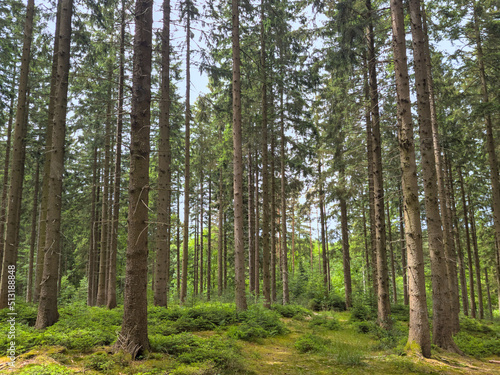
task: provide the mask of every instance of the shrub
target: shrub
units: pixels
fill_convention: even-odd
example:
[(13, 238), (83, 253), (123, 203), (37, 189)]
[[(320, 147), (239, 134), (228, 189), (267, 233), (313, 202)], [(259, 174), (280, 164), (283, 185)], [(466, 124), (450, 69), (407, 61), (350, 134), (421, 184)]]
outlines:
[(269, 337), (267, 330), (266, 332), (262, 327), (244, 322), (237, 326), (233, 326), (228, 329), (227, 335), (232, 338), (247, 341), (255, 341), (261, 338)]
[(332, 345), (331, 352), (334, 354), (336, 362), (341, 365), (350, 366), (356, 366), (361, 364), (364, 356), (362, 351), (351, 345), (347, 343), (341, 342), (336, 342)]
[(369, 308), (364, 305), (355, 305), (351, 310), (351, 315), (350, 320), (355, 322), (358, 321), (368, 321), (374, 319), (374, 316)]
[(55, 364), (45, 364), (43, 365), (29, 365), (22, 367), (17, 374), (20, 375), (70, 375), (75, 372), (63, 366)]
[(500, 341), (498, 336), (494, 335), (490, 337), (477, 337), (465, 332), (459, 332), (454, 338), (455, 342), (460, 349), (466, 354), (478, 358), (485, 357), (493, 355), (500, 355)]
[(331, 340), (326, 339), (319, 336), (308, 333), (298, 338), (295, 343), (295, 347), (300, 353), (319, 352), (325, 349), (325, 347), (331, 343)]
[(336, 330), (340, 329), (340, 324), (337, 319), (333, 317), (329, 318), (321, 316), (316, 315), (310, 320), (309, 325), (311, 327), (321, 327), (325, 328), (329, 330)]
[(398, 304), (391, 306), (391, 314), (392, 318), (398, 321), (402, 321), (407, 322), (409, 321), (409, 306), (402, 304)]
[(278, 312), (282, 317), (291, 318), (295, 318), (300, 316), (304, 317), (305, 316), (311, 316), (311, 311), (299, 305), (283, 305), (276, 304), (272, 305), (271, 309)]
[(99, 352), (101, 353), (95, 353), (87, 357), (85, 361), (85, 367), (91, 369), (99, 371), (107, 371), (111, 369), (114, 365), (114, 360), (105, 353)]
[(267, 336), (272, 336), (284, 334), (288, 332), (288, 331), (284, 324), (281, 320), (277, 312), (270, 310), (258, 305), (253, 305), (247, 310), (242, 312), (239, 317), (241, 322), (245, 322), (250, 326), (257, 327), (261, 328), (267, 332)]

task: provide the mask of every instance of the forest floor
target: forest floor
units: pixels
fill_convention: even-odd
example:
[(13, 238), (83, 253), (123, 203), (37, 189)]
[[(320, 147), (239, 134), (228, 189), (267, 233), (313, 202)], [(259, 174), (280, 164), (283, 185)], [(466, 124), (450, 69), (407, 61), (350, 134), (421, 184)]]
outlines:
[[(85, 336), (94, 329), (90, 323), (88, 332), (80, 328), (74, 333), (75, 326), (82, 323), (82, 318), (75, 318), (75, 309), (63, 312), (59, 326), (42, 334), (29, 327), (18, 329), (19, 341), (25, 339), (28, 344), (21, 347), (24, 353), (19, 355), (14, 368), (9, 368), (7, 356), (0, 357), (0, 374), (27, 375), (114, 374), (147, 375), (167, 374), (178, 375), (253, 374), (259, 375), (274, 374), (287, 375), (314, 374), (500, 374), (500, 356), (483, 351), (487, 356), (456, 355), (433, 348), (432, 357), (427, 359), (414, 355), (406, 355), (404, 348), (406, 322), (397, 320), (393, 333), (381, 335), (373, 326), (372, 322), (354, 322), (349, 312), (339, 312), (305, 313), (291, 318), (279, 316), (279, 322), (271, 323), (270, 316), (260, 321), (263, 309), (258, 309), (238, 322), (227, 322), (211, 329), (195, 330), (204, 322), (209, 321), (216, 311), (198, 310), (190, 321), (185, 315), (166, 316), (155, 307), (150, 324), (150, 337), (152, 352), (133, 362), (130, 356), (123, 353), (112, 353), (112, 345), (95, 345), (99, 338), (98, 334)], [(471, 350), (467, 345), (472, 343), (476, 347), (489, 340), (500, 347), (500, 325), (496, 323), (471, 323), (471, 319), (465, 319), (466, 337), (456, 338), (458, 343)], [(104, 309), (90, 308), (90, 319), (105, 329), (115, 329), (121, 312), (108, 313)], [(256, 318), (268, 333), (255, 328)], [(175, 331), (183, 319), (182, 332)], [(273, 333), (272, 324), (278, 324), (277, 333)], [(229, 311), (226, 305), (222, 310), (221, 317)]]

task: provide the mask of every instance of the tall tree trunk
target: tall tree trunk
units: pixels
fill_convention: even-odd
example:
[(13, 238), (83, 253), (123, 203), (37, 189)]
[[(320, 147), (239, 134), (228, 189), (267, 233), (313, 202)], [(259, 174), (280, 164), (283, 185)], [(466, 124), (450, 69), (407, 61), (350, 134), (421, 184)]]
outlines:
[(5, 237), (5, 227), (7, 219), (6, 213), (8, 204), (9, 176), (10, 162), (11, 144), (12, 126), (14, 115), (14, 86), (16, 78), (16, 65), (14, 65), (14, 70), (12, 78), (12, 88), (10, 104), (9, 109), (9, 116), (7, 128), (7, 136), (5, 153), (4, 166), (4, 171), (2, 188), (2, 192), (0, 212), (0, 261), (3, 261), (3, 254), (5, 243), (4, 241)]
[(58, 0), (55, 27), (55, 33), (53, 51), (53, 58), (51, 70), (50, 92), (49, 97), (48, 114), (45, 141), (44, 163), (40, 215), (40, 222), (35, 281), (34, 302), (38, 302), (40, 293), (43, 273), (46, 237), (47, 212), (48, 194), (48, 190), (50, 175), (50, 163), (52, 143), (52, 131), (54, 118), (56, 91), (57, 71), (58, 65), (57, 65), (59, 53), (59, 40), (61, 12), (61, 6), (62, 0)]
[(254, 252), (254, 273), (255, 287), (254, 292), (256, 297), (258, 297), (260, 293), (260, 236), (261, 238), (260, 231), (261, 227), (259, 209), (260, 205), (259, 196), (259, 177), (258, 158), (258, 154), (256, 151), (255, 180), (255, 230), (256, 232)]
[[(285, 185), (286, 187), (285, 165), (286, 157), (285, 150), (286, 140), (285, 136), (284, 105), (284, 93), (283, 84), (280, 84), (279, 90), (280, 92), (280, 135), (281, 139), (280, 143), (281, 153), (280, 163), (281, 185), (281, 189), (280, 193), (281, 199), (281, 261), (282, 278), (283, 298), (283, 305), (290, 304), (288, 277), (288, 261), (287, 240), (286, 217), (286, 192)], [(280, 49), (280, 56), (281, 58), (283, 53), (282, 51), (283, 47), (281, 44)]]
[(228, 254), (227, 247), (228, 243), (227, 238), (226, 215), (225, 212), (224, 214), (223, 221), (224, 222), (223, 229), (224, 248), (223, 259), (223, 288), (225, 292), (227, 289), (227, 282), (228, 262)]
[(73, 0), (61, 0), (60, 30), (56, 38), (59, 38), (58, 49), (56, 83), (52, 137), (52, 145), (50, 149), (50, 176), (48, 188), (47, 214), (46, 220), (49, 224), (46, 228), (45, 253), (37, 318), (35, 328), (43, 329), (54, 324), (58, 319), (59, 315), (57, 305), (57, 289), (61, 239), (60, 229), (61, 225), (62, 197), (62, 187), (64, 166), (64, 149), (66, 126), (67, 99), (71, 36), (71, 24)]
[(249, 238), (248, 242), (249, 276), (249, 289), (252, 293), (255, 289), (255, 278), (254, 280), (255, 273), (254, 268), (255, 264), (254, 257), (255, 224), (255, 220), (254, 193), (254, 187), (252, 163), (252, 154), (250, 145), (249, 144), (248, 159), (248, 169), (247, 173), (248, 187), (248, 230)]
[(207, 252), (207, 260), (206, 283), (206, 287), (207, 301), (210, 301), (211, 297), (211, 272), (212, 266), (211, 268), (212, 252), (212, 237), (211, 233), (212, 223), (212, 215), (211, 217), (212, 209), (211, 211), (212, 203), (212, 182), (211, 178), (212, 174), (210, 170), (209, 174), (208, 185), (209, 192), (208, 201), (208, 229)]
[(390, 4), (392, 24), (394, 63), (396, 80), (399, 144), (399, 149), (402, 173), (402, 182), (406, 243), (408, 260), (410, 317), (407, 349), (413, 350), (416, 344), (424, 357), (429, 358), (431, 354), (431, 344), (426, 300), (425, 277), (420, 216), (420, 210), (418, 198), (418, 186), (411, 109), (409, 82), (405, 41), (404, 8), (402, 0), (391, 0)]
[[(203, 239), (204, 233), (203, 218), (204, 214), (203, 195), (203, 180), (204, 180), (203, 176), (203, 172), (201, 172), (201, 181), (200, 204), (200, 261), (199, 280), (200, 294), (204, 293), (203, 292), (203, 275), (204, 261), (203, 257), (204, 249), (204, 243)], [(203, 162), (202, 160), (201, 164), (203, 167)]]
[(447, 199), (444, 177), (444, 165), (441, 155), (439, 139), (438, 122), (434, 96), (434, 89), (431, 65), (431, 60), (428, 35), (426, 21), (426, 12), (422, 6), (422, 30), (424, 37), (424, 44), (422, 51), (425, 56), (426, 62), (428, 93), (430, 115), (430, 119), (436, 174), (438, 195), (442, 222), (443, 244), (446, 267), (446, 272), (448, 280), (451, 319), (450, 323), (453, 334), (458, 333), (459, 329), (459, 307), (458, 288), (456, 268), (456, 256), (453, 244), (451, 224), (446, 203)]
[(488, 271), (488, 267), (486, 267), (484, 268), (485, 272), (485, 281), (487, 293), (487, 298), (489, 315), (490, 319), (493, 319), (493, 312), (492, 308), (491, 295), (489, 282)]
[(404, 303), (407, 307), (409, 304), (408, 283), (407, 268), (406, 252), (407, 250), (406, 246), (404, 229), (403, 206), (403, 200), (402, 191), (400, 191), (399, 214), (399, 228), (400, 236), (401, 252), (403, 280)]
[(470, 308), (471, 317), (476, 319), (476, 308), (475, 291), (474, 282), (473, 265), (471, 244), (471, 240), (469, 228), (469, 217), (466, 199), (463, 176), (462, 171), (459, 165), (458, 170), (462, 199), (463, 212), (464, 218), (464, 224), (466, 233), (467, 255), (468, 259), (469, 277)]
[(28, 0), (26, 11), (26, 18), (24, 28), (24, 32), (23, 49), (21, 59), (21, 69), (19, 81), (18, 96), (13, 143), (11, 174), (8, 209), (1, 276), (0, 295), (0, 309), (8, 307), (12, 290), (10, 286), (15, 284), (9, 283), (9, 280), (15, 280), (17, 257), (22, 195), (24, 177), (26, 146), (26, 139), (28, 123), (28, 88), (30, 57), (33, 27), (34, 5), (34, 0)]
[(122, 350), (130, 354), (134, 359), (136, 354), (144, 353), (150, 349), (148, 338), (147, 319), (148, 250), (148, 219), (150, 131), (151, 79), (152, 47), (152, 22), (153, 0), (137, 0), (135, 10), (135, 25), (131, 125), (130, 160), (128, 229), (128, 243), (126, 257), (126, 266), (124, 300), (124, 313), (121, 331), (115, 345), (115, 350)]
[[(189, 232), (189, 197), (190, 175), (190, 120), (191, 116), (190, 107), (190, 50), (191, 28), (190, 24), (191, 16), (190, 8), (186, 13), (187, 22), (186, 23), (186, 97), (185, 126), (185, 169), (184, 192), (184, 217), (183, 240), (182, 271), (182, 277), (180, 301), (183, 305), (187, 296), (188, 259)], [(192, 4), (189, 2), (188, 8)]]
[(170, 250), (171, 228), (171, 158), (170, 135), (170, 0), (163, 0), (163, 18), (162, 41), (161, 54), (162, 52), (161, 71), (161, 92), (159, 125), (160, 129), (158, 150), (159, 148), (158, 185), (157, 218), (158, 223), (156, 237), (156, 277), (154, 299), (155, 306), (167, 306), (170, 280)]
[[(271, 234), (271, 299), (272, 303), (275, 303), (277, 298), (276, 293), (276, 199), (275, 176), (275, 136), (274, 129), (271, 133), (271, 174), (270, 172), (271, 180), (271, 201), (270, 216), (271, 228), (270, 226)], [(273, 127), (273, 121), (271, 126)]]
[(349, 242), (348, 223), (347, 208), (347, 204), (346, 199), (342, 198), (340, 199), (341, 217), (342, 247), (343, 255), (344, 286), (345, 290), (345, 299), (346, 309), (350, 309), (352, 306), (352, 287), (351, 282), (350, 255)]
[(119, 63), (118, 101), (117, 114), (116, 139), (116, 143), (114, 173), (113, 213), (111, 225), (110, 253), (109, 264), (108, 286), (107, 293), (107, 307), (110, 309), (115, 308), (117, 304), (116, 289), (116, 283), (118, 239), (118, 232), (120, 201), (121, 171), (122, 134), (123, 122), (124, 86), (125, 75), (124, 75), (125, 41), (125, 29), (126, 25), (125, 20), (126, 13), (125, 4), (125, 0), (121, 0), (121, 17), (120, 40)]
[(395, 262), (393, 246), (392, 239), (392, 227), (391, 223), (390, 210), (389, 201), (387, 201), (387, 225), (388, 235), (389, 247), (391, 266), (391, 274), (393, 301), (396, 305), (397, 303), (397, 292), (396, 281)]
[(427, 36), (423, 34), (420, 0), (410, 0), (409, 4), (414, 56), (415, 76), (415, 81), (417, 96), (417, 106), (422, 164), (422, 172), (424, 183), (425, 202), (431, 264), (432, 295), (433, 305), (433, 343), (443, 349), (458, 352), (460, 351), (453, 340), (452, 312), (450, 308), (452, 303), (446, 257), (447, 255), (443, 248), (443, 233), (441, 225), (442, 221), (439, 210), (436, 162), (434, 150), (428, 85), (427, 56), (425, 45), (425, 40)]
[(31, 229), (30, 246), (29, 259), (27, 287), (26, 302), (31, 303), (33, 300), (33, 292), (34, 254), (35, 247), (36, 243), (37, 225), (38, 201), (39, 191), (39, 177), (40, 161), (37, 159), (36, 164), (35, 179), (34, 184), (33, 203)]
[(378, 322), (383, 328), (390, 328), (390, 312), (389, 289), (386, 247), (385, 211), (381, 148), (380, 121), (376, 64), (375, 46), (372, 15), (372, 9), (371, 0), (366, 0), (369, 21), (367, 37), (368, 51), (368, 65), (369, 87), (372, 123), (371, 136), (372, 134), (373, 160), (373, 176), (374, 198), (375, 222), (375, 241), (377, 270)]
[[(217, 278), (218, 294), (219, 298), (222, 294), (223, 288), (223, 204), (222, 200), (223, 194), (223, 181), (222, 164), (219, 168), (219, 187), (218, 198), (219, 204), (218, 219), (218, 254), (217, 258), (218, 262), (217, 267)], [(219, 128), (219, 137), (221, 141), (221, 136), (222, 132)]]
[(98, 201), (97, 192), (98, 170), (97, 171), (98, 153), (97, 145), (94, 145), (93, 158), (93, 164), (91, 198), (91, 223), (89, 244), (88, 273), (87, 306), (95, 306), (95, 296), (97, 291), (96, 288), (96, 276), (95, 278), (97, 264), (96, 260), (97, 256), (96, 235), (96, 223), (97, 219), (96, 206), (96, 202)]
[(176, 246), (176, 255), (177, 259), (176, 266), (176, 275), (177, 295), (180, 299), (180, 271), (181, 267), (180, 248), (180, 229), (181, 225), (180, 220), (180, 197), (181, 191), (180, 176), (180, 170), (177, 175), (177, 200), (176, 209), (177, 223)]
[(112, 69), (110, 69), (108, 75), (108, 100), (106, 112), (106, 119), (104, 139), (105, 139), (104, 154), (103, 197), (102, 201), (101, 228), (101, 240), (100, 238), (101, 247), (99, 267), (99, 279), (96, 305), (101, 306), (106, 305), (107, 290), (106, 285), (108, 282), (109, 266), (108, 262), (109, 254), (108, 234), (109, 230), (109, 194), (111, 141), (111, 127), (112, 105), (112, 89), (111, 85), (112, 75)]
[(295, 271), (295, 198), (292, 198), (291, 210), (292, 222), (292, 236), (291, 241), (292, 241), (291, 245), (292, 265), (292, 275), (294, 275)]
[(475, 221), (474, 209), (471, 203), (470, 193), (468, 197), (469, 204), (472, 238), (473, 242), (474, 260), (475, 271), (478, 300), (478, 309), (479, 319), (484, 319), (483, 297), (482, 293), (481, 272), (477, 236)]
[(464, 315), (468, 316), (469, 312), (468, 297), (466, 277), (465, 270), (465, 266), (460, 237), (458, 228), (458, 219), (456, 213), (455, 196), (455, 192), (454, 188), (451, 164), (447, 157), (448, 171), (448, 179), (450, 202), (450, 207), (451, 219), (453, 226), (453, 231), (457, 252), (457, 258), (460, 277), (461, 294), (462, 304)]
[[(495, 148), (495, 143), (491, 113), (487, 112), (484, 118), (486, 130), (486, 145), (489, 163), (492, 189), (493, 213), (495, 236), (497, 247), (497, 251), (500, 251), (500, 184), (498, 170), (498, 163)], [(487, 77), (485, 71), (484, 57), (482, 45), (477, 1), (473, 1), (473, 25), (475, 33), (477, 62), (479, 67), (479, 71), (482, 91), (482, 100), (484, 105), (487, 106), (490, 101), (487, 82)]]
[(318, 161), (318, 172), (319, 194), (320, 221), (321, 229), (321, 238), (322, 260), (322, 264), (323, 284), (326, 291), (328, 288), (328, 280), (327, 263), (326, 244), (325, 221), (324, 198), (323, 183), (322, 178), (321, 163), (321, 160)]
[(233, 147), (234, 151), (233, 160), (233, 166), (234, 170), (233, 179), (234, 207), (234, 239), (235, 271), (235, 299), (237, 310), (247, 310), (247, 305), (245, 291), (245, 264), (244, 245), (243, 238), (244, 234), (243, 219), (243, 176), (242, 143), (241, 108), (240, 56), (239, 29), (239, 7), (238, 0), (232, 0), (232, 82), (233, 104), (232, 102), (233, 114)]

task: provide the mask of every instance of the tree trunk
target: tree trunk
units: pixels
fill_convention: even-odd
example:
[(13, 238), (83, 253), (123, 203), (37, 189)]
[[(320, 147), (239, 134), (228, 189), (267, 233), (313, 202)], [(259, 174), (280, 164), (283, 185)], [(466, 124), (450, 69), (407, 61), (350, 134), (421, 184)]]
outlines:
[(271, 201), (270, 216), (271, 228), (270, 226), (271, 234), (271, 299), (272, 303), (275, 303), (277, 299), (276, 292), (276, 236), (276, 200), (275, 177), (275, 135), (273, 130), (271, 133), (271, 174), (270, 172), (271, 180)]
[(101, 306), (106, 305), (107, 289), (106, 287), (109, 268), (108, 260), (109, 256), (109, 245), (108, 241), (109, 223), (109, 198), (110, 165), (111, 143), (111, 129), (112, 95), (111, 81), (112, 79), (112, 69), (110, 69), (108, 76), (108, 100), (106, 112), (106, 119), (104, 139), (105, 139), (104, 154), (104, 165), (103, 186), (101, 224), (101, 237), (100, 241), (101, 245), (99, 268), (99, 278), (96, 305)]
[(323, 184), (322, 177), (321, 166), (321, 162), (319, 159), (318, 164), (318, 172), (319, 194), (320, 221), (321, 229), (321, 238), (322, 260), (322, 264), (323, 284), (326, 291), (328, 288), (328, 280), (327, 263), (326, 244), (325, 221), (324, 198)]
[(255, 273), (254, 269), (255, 263), (254, 258), (254, 254), (255, 226), (255, 220), (254, 193), (252, 161), (252, 155), (250, 146), (249, 144), (248, 159), (248, 169), (247, 173), (248, 187), (248, 227), (249, 239), (248, 243), (249, 263), (249, 286), (250, 292), (254, 292), (255, 288), (255, 278), (254, 280)]
[(458, 221), (456, 213), (455, 197), (454, 196), (455, 192), (454, 188), (451, 164), (448, 159), (448, 180), (450, 195), (450, 202), (451, 220), (453, 224), (454, 228), (454, 234), (456, 247), (457, 251), (458, 265), (460, 276), (461, 293), (462, 305), (464, 315), (468, 316), (469, 314), (468, 296), (465, 270), (465, 266), (461, 243), (460, 236), (458, 228)]
[(208, 185), (209, 190), (208, 205), (208, 229), (207, 252), (207, 260), (206, 283), (206, 287), (207, 301), (210, 301), (211, 295), (211, 272), (212, 266), (211, 268), (212, 248), (211, 242), (212, 238), (211, 232), (212, 224), (211, 208), (212, 204), (212, 188), (211, 171), (210, 171), (208, 180), (209, 186)]
[(33, 278), (34, 266), (33, 268), (34, 260), (34, 253), (36, 242), (36, 235), (38, 206), (39, 186), (39, 175), (40, 163), (38, 159), (36, 162), (36, 168), (34, 185), (33, 202), (32, 216), (31, 229), (30, 248), (29, 259), (27, 289), (26, 302), (30, 303), (33, 302)]
[(45, 253), (37, 318), (35, 328), (43, 329), (52, 325), (58, 320), (59, 315), (57, 305), (57, 290), (59, 262), (61, 252), (61, 232), (62, 188), (64, 165), (64, 149), (66, 125), (67, 98), (70, 55), (71, 24), (73, 0), (62, 0), (60, 11), (60, 33), (55, 37), (59, 39), (58, 47), (56, 85), (54, 104), (54, 114), (52, 128), (52, 145), (50, 149), (50, 176), (48, 188), (47, 215), (46, 220), (49, 224), (46, 228)]
[[(497, 247), (497, 251), (500, 251), (500, 184), (498, 170), (498, 163), (495, 148), (495, 142), (491, 115), (489, 112), (485, 114), (486, 140), (486, 145), (489, 163), (492, 189), (493, 213), (495, 236)], [(475, 33), (477, 62), (479, 66), (479, 70), (482, 92), (482, 100), (484, 105), (487, 106), (490, 101), (489, 97), (486, 73), (485, 72), (484, 56), (483, 52), (479, 21), (477, 1), (473, 1), (473, 16), (474, 20), (473, 24)]]
[(486, 267), (484, 268), (485, 272), (485, 281), (487, 292), (487, 296), (489, 315), (490, 319), (493, 319), (493, 312), (492, 308), (491, 295), (489, 282), (488, 271), (488, 267)]
[(154, 299), (155, 306), (163, 306), (167, 307), (169, 286), (170, 282), (170, 250), (171, 228), (171, 160), (170, 133), (170, 0), (163, 0), (163, 15), (162, 44), (161, 51), (162, 55), (161, 68), (161, 90), (159, 126), (160, 130), (158, 148), (159, 152), (158, 181), (157, 221), (156, 246), (156, 277)]
[(255, 287), (254, 291), (257, 298), (260, 293), (260, 236), (261, 238), (260, 231), (261, 227), (259, 209), (260, 205), (259, 198), (259, 173), (257, 151), (256, 154), (255, 177), (255, 233), (256, 231), (254, 254), (254, 273)]
[(425, 43), (427, 36), (423, 34), (420, 0), (410, 0), (409, 4), (414, 56), (415, 80), (417, 95), (417, 106), (422, 164), (422, 172), (424, 183), (425, 202), (431, 264), (432, 293), (433, 305), (433, 343), (443, 349), (458, 352), (460, 351), (453, 340), (452, 311), (452, 303), (446, 258), (447, 254), (443, 249), (443, 232), (441, 226), (442, 221), (439, 210), (436, 162), (434, 151), (428, 83), (427, 58)]
[(97, 219), (96, 207), (96, 203), (98, 199), (97, 194), (97, 190), (98, 172), (97, 168), (98, 156), (98, 149), (95, 144), (93, 155), (93, 166), (91, 198), (91, 223), (89, 244), (88, 273), (87, 306), (95, 306), (95, 296), (97, 291), (96, 288), (96, 257), (97, 253), (96, 238), (96, 227), (95, 227)]
[(399, 149), (402, 173), (402, 184), (404, 208), (405, 233), (408, 259), (410, 319), (407, 349), (414, 350), (416, 344), (424, 357), (429, 358), (431, 354), (431, 346), (426, 299), (425, 279), (420, 212), (418, 197), (418, 186), (411, 109), (409, 82), (405, 41), (404, 8), (402, 0), (391, 0), (390, 6), (391, 10), (395, 75), (396, 79), (399, 144)]
[(121, 331), (115, 345), (115, 350), (122, 350), (130, 354), (134, 360), (136, 355), (150, 350), (148, 338), (147, 319), (148, 250), (148, 214), (149, 180), (150, 126), (152, 41), (152, 18), (153, 0), (136, 0), (135, 19), (134, 57), (131, 120), (130, 165), (128, 228), (128, 243), (126, 257), (126, 266), (124, 300), (124, 313)]
[[(200, 295), (201, 294), (203, 293), (203, 275), (204, 261), (203, 257), (204, 247), (204, 243), (203, 239), (204, 233), (203, 218), (204, 214), (203, 195), (203, 183), (204, 177), (203, 179), (203, 174), (201, 171), (201, 181), (200, 204), (200, 255), (199, 253), (200, 259), (199, 282)], [(201, 164), (203, 167), (203, 161), (202, 159)]]
[(180, 256), (180, 229), (181, 225), (180, 220), (180, 197), (181, 191), (180, 176), (180, 172), (178, 172), (177, 185), (177, 205), (176, 209), (177, 223), (176, 246), (176, 252), (177, 262), (176, 275), (177, 295), (180, 299), (180, 272), (181, 266), (180, 261), (181, 263)]
[(476, 278), (476, 283), (478, 298), (478, 309), (479, 319), (484, 319), (483, 297), (482, 293), (481, 274), (481, 270), (479, 256), (477, 236), (476, 230), (475, 221), (474, 209), (471, 203), (470, 193), (468, 197), (469, 203), (470, 216), (471, 226), (471, 230), (473, 243), (474, 259), (475, 272)]
[(403, 280), (404, 301), (404, 305), (409, 306), (408, 283), (407, 268), (406, 251), (407, 251), (406, 247), (404, 229), (403, 206), (403, 199), (402, 192), (400, 190), (399, 214), (400, 238), (401, 248), (401, 252)]
[(453, 334), (458, 333), (459, 329), (459, 307), (458, 288), (456, 268), (456, 254), (453, 244), (451, 224), (446, 203), (447, 199), (444, 177), (444, 164), (441, 156), (437, 118), (437, 114), (435, 105), (433, 79), (431, 65), (431, 60), (426, 20), (426, 13), (424, 8), (422, 8), (422, 31), (425, 36), (423, 50), (426, 60), (427, 77), (430, 118), (437, 183), (438, 193), (442, 223), (443, 243), (445, 255), (446, 270), (448, 281), (450, 303), (451, 309), (450, 308), (451, 319), (450, 323)]
[[(222, 294), (223, 288), (223, 206), (222, 199), (223, 181), (222, 164), (219, 168), (219, 195), (218, 200), (219, 200), (218, 223), (218, 254), (217, 258), (218, 262), (217, 267), (217, 276), (218, 294), (219, 298)], [(222, 132), (223, 131), (219, 130), (219, 137), (222, 141)]]
[(23, 50), (21, 60), (21, 69), (19, 81), (17, 109), (16, 113), (12, 156), (11, 177), (8, 202), (8, 211), (6, 223), (6, 229), (1, 277), (0, 298), (0, 309), (6, 308), (13, 302), (13, 298), (10, 298), (13, 292), (10, 281), (15, 281), (17, 258), (22, 195), (24, 177), (26, 146), (26, 139), (28, 123), (28, 89), (30, 57), (33, 30), (34, 0), (28, 0), (26, 11), (26, 19), (24, 27), (24, 33)]
[(40, 222), (36, 270), (35, 281), (34, 302), (38, 302), (40, 293), (43, 271), (45, 253), (47, 213), (48, 190), (50, 175), (50, 163), (52, 143), (52, 131), (54, 116), (55, 106), (57, 71), (58, 52), (59, 46), (59, 40), (58, 36), (60, 32), (61, 4), (63, 0), (58, 0), (55, 27), (55, 33), (53, 51), (53, 58), (51, 70), (50, 92), (49, 96), (48, 115), (45, 142), (45, 150), (44, 154), (45, 158), (44, 163), (40, 215)]
[(186, 97), (185, 126), (185, 170), (184, 193), (184, 216), (183, 239), (182, 273), (181, 293), (180, 298), (181, 305), (184, 304), (187, 296), (187, 280), (189, 248), (189, 196), (190, 174), (190, 120), (191, 116), (190, 107), (190, 51), (191, 27), (190, 26), (191, 14), (188, 8), (186, 15)]
[(234, 239), (235, 271), (235, 299), (237, 310), (247, 310), (247, 305), (245, 291), (245, 264), (244, 245), (243, 238), (244, 234), (243, 219), (243, 173), (242, 150), (241, 102), (240, 61), (239, 26), (239, 7), (238, 0), (232, 0), (232, 79), (233, 83), (232, 87), (233, 99), (232, 107), (233, 109), (233, 150), (234, 148), (233, 163), (234, 172), (233, 179), (234, 207)]
[(345, 292), (345, 299), (346, 309), (350, 309), (352, 306), (352, 289), (351, 280), (350, 257), (349, 240), (348, 227), (347, 204), (345, 198), (340, 198), (341, 218), (342, 243), (343, 259), (344, 282)]
[(393, 296), (393, 301), (396, 305), (397, 303), (397, 292), (396, 281), (395, 262), (393, 246), (392, 239), (392, 227), (391, 223), (390, 210), (389, 201), (387, 201), (387, 227), (388, 233), (389, 247), (391, 266), (391, 276)]
[(467, 255), (468, 259), (469, 277), (470, 308), (471, 317), (476, 319), (476, 310), (475, 289), (474, 284), (473, 265), (471, 245), (471, 239), (469, 229), (469, 217), (466, 199), (464, 184), (463, 176), (462, 171), (459, 165), (458, 170), (459, 178), (462, 197), (462, 201), (464, 220), (464, 224), (466, 233)]
[(292, 259), (292, 275), (294, 275), (295, 271), (295, 198), (292, 198), (291, 212), (292, 220), (292, 236), (291, 241), (292, 241), (291, 245)]
[[(12, 125), (14, 116), (14, 98), (15, 96), (13, 92), (11, 92), (11, 99), (9, 109), (9, 116), (7, 128), (7, 137), (5, 153), (4, 168), (1, 203), (0, 214), (0, 261), (3, 261), (3, 253), (5, 245), (4, 238), (5, 240), (5, 227), (7, 219), (6, 214), (8, 203), (9, 177), (10, 162), (11, 144)], [(14, 86), (16, 78), (16, 65), (14, 65), (14, 70), (12, 80), (12, 86)], [(12, 91), (14, 91), (14, 87), (12, 87)]]

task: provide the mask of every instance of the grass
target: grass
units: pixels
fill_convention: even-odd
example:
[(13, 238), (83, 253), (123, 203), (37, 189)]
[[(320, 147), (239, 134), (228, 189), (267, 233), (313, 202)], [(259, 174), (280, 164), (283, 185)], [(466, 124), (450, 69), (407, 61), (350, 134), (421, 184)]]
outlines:
[[(6, 366), (7, 357), (0, 357), (0, 373), (19, 375), (123, 374), (132, 375), (158, 375), (162, 374), (183, 375), (248, 374), (263, 375), (281, 373), (290, 375), (309, 374), (476, 374), (500, 374), (500, 364), (484, 362), (485, 358), (499, 359), (497, 346), (500, 325), (462, 318), (463, 331), (455, 339), (471, 356), (465, 357), (434, 350), (431, 360), (405, 355), (402, 350), (407, 332), (405, 320), (397, 321), (392, 332), (381, 331), (369, 317), (369, 312), (362, 309), (355, 311), (355, 317), (349, 312), (327, 312), (316, 313), (299, 306), (282, 307), (274, 305), (271, 312), (257, 305), (251, 306), (247, 312), (238, 313), (232, 304), (215, 303), (187, 308), (174, 307), (167, 310), (155, 307), (149, 309), (149, 333), (152, 350), (143, 360), (134, 361), (125, 353), (111, 353), (111, 347), (122, 319), (122, 310), (109, 311), (105, 309), (69, 306), (61, 310), (61, 319), (56, 325), (42, 332), (36, 331), (31, 327), (34, 309), (30, 306), (21, 307), (27, 315), (18, 326), (18, 336), (22, 354), (18, 357), (15, 370)], [(400, 313), (403, 317), (406, 312), (402, 307)]]

